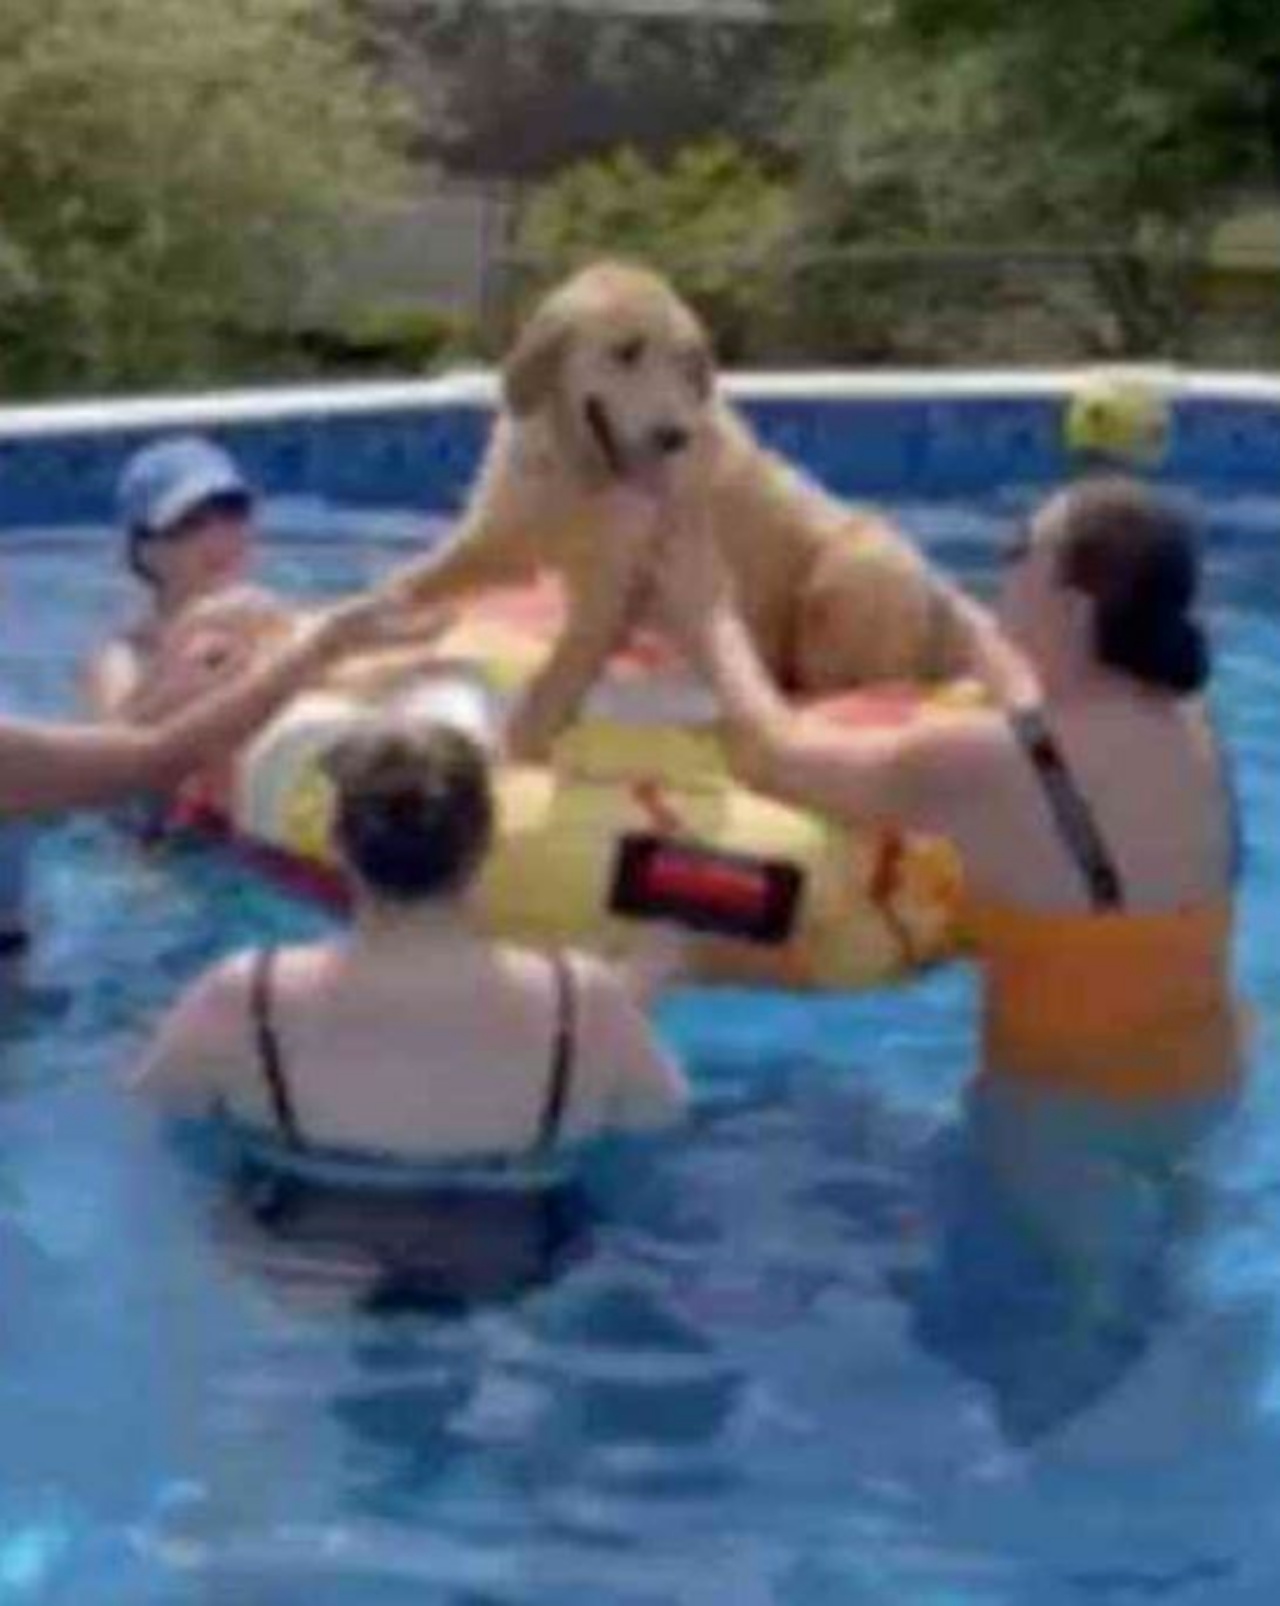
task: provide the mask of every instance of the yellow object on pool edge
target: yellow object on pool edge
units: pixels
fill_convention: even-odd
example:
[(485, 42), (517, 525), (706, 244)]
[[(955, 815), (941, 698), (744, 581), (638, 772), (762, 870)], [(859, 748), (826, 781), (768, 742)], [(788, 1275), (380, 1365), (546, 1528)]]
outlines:
[[(962, 888), (958, 862), (947, 844), (880, 830), (852, 831), (750, 792), (729, 776), (716, 726), (700, 722), (635, 723), (635, 678), (626, 686), (629, 718), (608, 717), (608, 693), (561, 742), (549, 767), (503, 767), (496, 778), (499, 831), (475, 898), (480, 921), (495, 936), (541, 946), (570, 945), (621, 958), (653, 929), (643, 916), (680, 915), (676, 922), (702, 928), (690, 944), (695, 973), (701, 981), (815, 990), (851, 990), (887, 982), (954, 953)], [(303, 698), (262, 733), (241, 758), (231, 825), (236, 834), (306, 865), (329, 865), (332, 796), (318, 761), (338, 737), (369, 712), (350, 696), (318, 692)], [(450, 717), (458, 702), (458, 672), (499, 701), (530, 664), (528, 632), (503, 632), (483, 613), (456, 626), (440, 649), (451, 669), (433, 686), (430, 672), (402, 704), (410, 718)], [(952, 689), (933, 700), (901, 701), (893, 717), (905, 720), (969, 700)], [(861, 722), (836, 708), (831, 717), (840, 724)]]
[(1065, 422), (1066, 445), (1073, 454), (1146, 468), (1156, 468), (1167, 454), (1172, 424), (1172, 409), (1167, 386), (1151, 373), (1101, 370), (1082, 379), (1068, 401)]

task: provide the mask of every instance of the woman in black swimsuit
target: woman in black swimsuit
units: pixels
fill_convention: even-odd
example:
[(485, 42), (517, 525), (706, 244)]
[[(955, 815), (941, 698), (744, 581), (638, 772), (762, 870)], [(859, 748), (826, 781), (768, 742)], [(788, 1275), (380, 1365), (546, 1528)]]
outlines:
[(446, 728), (418, 735), (374, 727), (346, 742), (329, 761), (337, 792), (336, 833), (355, 898), (351, 934), (307, 947), (258, 951), (223, 964), (192, 987), (163, 1027), (134, 1085), (170, 1109), (226, 1113), (247, 1187), (231, 1191), (220, 1232), (240, 1264), (256, 1265), (279, 1294), (316, 1281), (371, 1308), (452, 1307), (511, 1295), (552, 1276), (585, 1245), (590, 1223), (578, 1184), (554, 1162), (562, 1144), (611, 1130), (656, 1127), (674, 1119), (686, 1104), (686, 1085), (618, 980), (600, 963), (563, 952), (550, 957), (485, 941), (470, 928), (466, 896), (489, 847), (494, 810), (487, 760), (470, 740)]
[(329, 763), (337, 794), (336, 835), (354, 893), (355, 919), (350, 934), (315, 944), (240, 956), (216, 968), (191, 989), (164, 1024), (135, 1085), (167, 1106), (198, 1110), (217, 1106), (257, 1138), (270, 1137), (286, 1164), (305, 1156), (341, 1161), (398, 1163), (523, 1155), (608, 1130), (662, 1125), (682, 1111), (686, 1085), (618, 979), (599, 962), (565, 954), (549, 957), (483, 939), (467, 919), (467, 894), (489, 849), (494, 809), (487, 759), (473, 741), (445, 727), (424, 734), (374, 726), (344, 742)]

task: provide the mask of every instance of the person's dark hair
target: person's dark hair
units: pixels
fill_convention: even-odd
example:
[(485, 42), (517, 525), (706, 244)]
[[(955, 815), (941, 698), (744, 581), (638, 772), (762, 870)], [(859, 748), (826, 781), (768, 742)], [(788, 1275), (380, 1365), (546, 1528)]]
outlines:
[(156, 530), (142, 524), (131, 525), (126, 532), (126, 562), (133, 575), (149, 588), (156, 591), (159, 583), (156, 574), (147, 563), (145, 554), (148, 547), (171, 540), (180, 539), (202, 520), (212, 516), (222, 516), (230, 518), (247, 518), (252, 511), (254, 503), (252, 494), (247, 491), (225, 491), (208, 496), (169, 529)]
[(1210, 654), (1203, 629), (1195, 616), (1200, 582), (1198, 530), (1192, 517), (1180, 504), (1134, 480), (1112, 476), (1085, 481), (1064, 494), (1058, 570), (1064, 584), (1089, 596), (1096, 606), (1095, 649), (1099, 662), (1152, 688), (1182, 697), (1200, 691), (1210, 675)]
[(126, 562), (132, 574), (147, 587), (153, 591), (158, 590), (159, 583), (156, 575), (145, 560), (145, 548), (153, 538), (145, 528), (134, 526), (128, 530), (126, 538)]
[(449, 896), (466, 888), (485, 857), (492, 842), (495, 812), (489, 764), (485, 751), (471, 738), (447, 726), (413, 730), (372, 724), (349, 735), (327, 756), (325, 768), (336, 789), (335, 836), (346, 861), (374, 893), (402, 903)]

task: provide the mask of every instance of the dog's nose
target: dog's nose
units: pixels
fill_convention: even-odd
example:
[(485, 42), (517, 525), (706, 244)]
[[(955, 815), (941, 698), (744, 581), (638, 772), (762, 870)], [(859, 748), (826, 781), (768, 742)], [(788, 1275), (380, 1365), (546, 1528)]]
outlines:
[(652, 437), (655, 448), (663, 455), (673, 455), (685, 449), (689, 443), (689, 431), (683, 427), (668, 425), (655, 428)]

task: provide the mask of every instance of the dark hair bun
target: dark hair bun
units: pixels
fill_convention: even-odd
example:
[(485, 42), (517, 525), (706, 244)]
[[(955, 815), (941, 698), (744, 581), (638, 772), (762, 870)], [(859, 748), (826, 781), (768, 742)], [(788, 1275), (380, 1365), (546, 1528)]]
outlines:
[(1098, 615), (1097, 651), (1102, 662), (1109, 667), (1128, 674), (1146, 686), (1186, 697), (1200, 691), (1209, 679), (1210, 657), (1205, 635), (1199, 624), (1187, 612), (1102, 606)]
[(494, 808), (487, 756), (473, 739), (445, 725), (417, 731), (371, 724), (347, 736), (329, 756), (325, 767), (337, 791), (337, 837), (349, 863), (371, 888), (389, 898), (412, 900), (453, 893), (467, 884), (489, 847), (493, 830)]
[(1110, 476), (1082, 482), (1062, 498), (1061, 574), (1066, 584), (1088, 595), (1096, 605), (1095, 650), (1100, 663), (1154, 689), (1181, 697), (1201, 690), (1210, 675), (1210, 655), (1207, 640), (1195, 616), (1200, 583), (1199, 532), (1188, 507), (1136, 481)]

